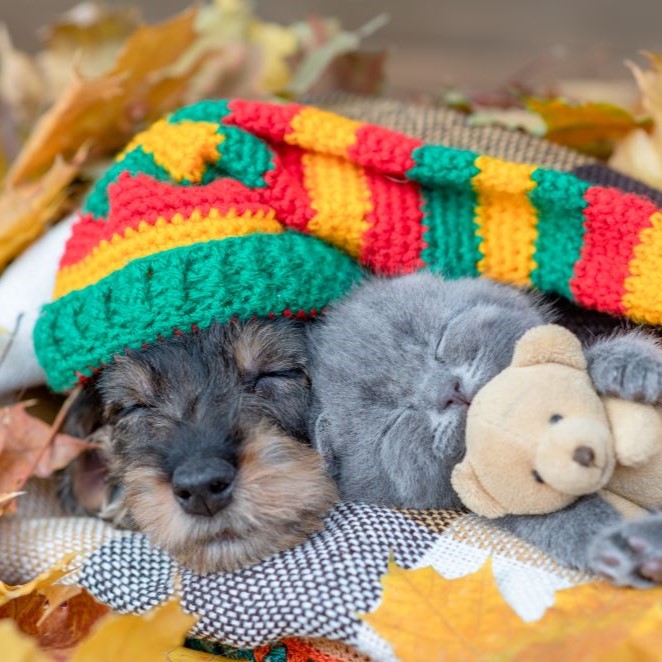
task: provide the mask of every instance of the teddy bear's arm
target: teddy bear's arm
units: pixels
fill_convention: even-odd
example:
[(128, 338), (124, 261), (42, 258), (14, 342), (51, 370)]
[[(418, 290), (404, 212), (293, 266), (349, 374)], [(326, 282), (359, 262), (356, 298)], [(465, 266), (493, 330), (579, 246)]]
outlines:
[(624, 466), (635, 467), (643, 465), (662, 451), (662, 418), (658, 408), (642, 403), (623, 400), (616, 398), (604, 398), (604, 404), (606, 409), (615, 443), (615, 452), (618, 463)]

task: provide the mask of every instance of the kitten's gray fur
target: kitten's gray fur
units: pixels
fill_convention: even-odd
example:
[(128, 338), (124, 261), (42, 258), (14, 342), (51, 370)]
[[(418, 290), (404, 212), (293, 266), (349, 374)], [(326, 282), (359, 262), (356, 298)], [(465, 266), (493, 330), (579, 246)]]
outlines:
[[(457, 508), (462, 506), (449, 481), (452, 468), (463, 457), (467, 401), (489, 380), (509, 364), (515, 343), (528, 328), (555, 320), (553, 313), (536, 296), (485, 280), (445, 281), (433, 274), (418, 274), (387, 280), (375, 279), (361, 286), (331, 309), (324, 322), (312, 328), (314, 401), (310, 429), (317, 449), (323, 454), (344, 498), (400, 507), (427, 508)], [(598, 497), (586, 497), (564, 510), (547, 516), (507, 517), (496, 522), (546, 550), (562, 562), (609, 576), (616, 583), (641, 586), (662, 581), (662, 514), (624, 524), (616, 510)], [(602, 339), (586, 349), (589, 369), (598, 391), (653, 402), (662, 401), (662, 352), (652, 339), (638, 332)]]

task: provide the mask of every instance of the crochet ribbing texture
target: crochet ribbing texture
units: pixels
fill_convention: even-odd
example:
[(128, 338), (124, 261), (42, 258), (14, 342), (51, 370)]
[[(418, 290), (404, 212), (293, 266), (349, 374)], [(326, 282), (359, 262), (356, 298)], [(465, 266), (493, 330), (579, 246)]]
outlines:
[(170, 336), (239, 317), (315, 314), (361, 279), (362, 267), (387, 277), (429, 268), (451, 278), (480, 276), (561, 295), (581, 306), (651, 324), (662, 324), (662, 289), (658, 285), (662, 256), (662, 214), (647, 197), (585, 182), (571, 173), (507, 161), (456, 148), (430, 144), (390, 130), (298, 104), (212, 100), (180, 109), (135, 137), (89, 193), (61, 260), (53, 301), (44, 307), (35, 330), (35, 348), (52, 387), (61, 391), (90, 376), (118, 354)]

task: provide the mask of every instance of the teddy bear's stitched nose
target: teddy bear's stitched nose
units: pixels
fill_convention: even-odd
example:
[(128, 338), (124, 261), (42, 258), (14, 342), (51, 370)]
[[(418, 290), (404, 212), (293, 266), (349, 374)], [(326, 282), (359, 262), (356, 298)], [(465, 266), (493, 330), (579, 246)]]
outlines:
[(592, 465), (595, 459), (595, 455), (594, 451), (590, 448), (586, 446), (580, 446), (575, 449), (573, 456), (573, 460), (582, 466), (588, 467)]

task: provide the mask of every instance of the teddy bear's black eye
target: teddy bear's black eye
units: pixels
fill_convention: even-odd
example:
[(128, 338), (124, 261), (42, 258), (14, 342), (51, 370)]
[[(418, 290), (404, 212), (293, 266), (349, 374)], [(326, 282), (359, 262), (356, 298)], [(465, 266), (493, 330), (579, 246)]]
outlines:
[(544, 481), (540, 475), (536, 470), (532, 470), (532, 475), (535, 480), (539, 483), (544, 484)]
[(553, 424), (559, 422), (563, 417), (559, 414), (554, 414), (550, 417), (549, 422)]

